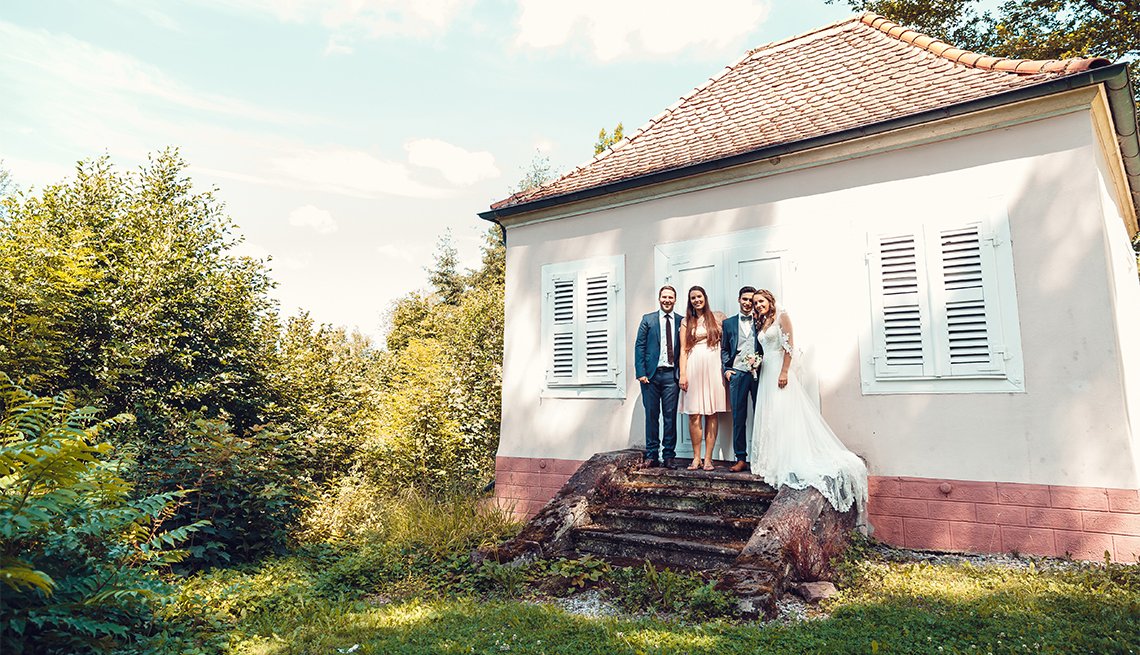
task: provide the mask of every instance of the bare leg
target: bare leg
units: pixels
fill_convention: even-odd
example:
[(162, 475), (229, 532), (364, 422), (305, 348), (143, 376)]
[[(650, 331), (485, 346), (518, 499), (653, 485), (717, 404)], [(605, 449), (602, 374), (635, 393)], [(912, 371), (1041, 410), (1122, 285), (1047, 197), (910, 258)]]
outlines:
[(700, 415), (692, 414), (689, 417), (689, 429), (693, 450), (694, 458), (692, 464), (687, 468), (690, 470), (695, 470), (701, 467), (702, 430), (700, 420)]
[(718, 433), (719, 417), (715, 413), (706, 417), (706, 425), (704, 437), (705, 447), (704, 470), (713, 470), (713, 455)]

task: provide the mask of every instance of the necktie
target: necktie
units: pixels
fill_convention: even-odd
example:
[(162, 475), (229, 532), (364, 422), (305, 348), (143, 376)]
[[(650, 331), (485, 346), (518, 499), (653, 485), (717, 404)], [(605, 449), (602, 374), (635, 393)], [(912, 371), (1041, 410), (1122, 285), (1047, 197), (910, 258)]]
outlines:
[(671, 328), (671, 315), (666, 313), (665, 318), (666, 339), (667, 353), (667, 361), (671, 367), (674, 363), (674, 355), (673, 332)]

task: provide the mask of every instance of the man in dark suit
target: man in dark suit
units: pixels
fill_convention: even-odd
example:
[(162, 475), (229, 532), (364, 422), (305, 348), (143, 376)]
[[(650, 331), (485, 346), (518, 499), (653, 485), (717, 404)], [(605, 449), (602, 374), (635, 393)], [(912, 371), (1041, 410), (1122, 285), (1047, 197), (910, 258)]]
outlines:
[(743, 286), (738, 293), (739, 314), (724, 320), (722, 327), (721, 352), (722, 369), (729, 386), (729, 398), (733, 422), (733, 447), (737, 462), (729, 469), (734, 472), (740, 472), (748, 469), (746, 426), (749, 405), (755, 405), (758, 389), (758, 381), (746, 360), (749, 355), (762, 353), (752, 315), (754, 286)]
[[(644, 315), (639, 326), (635, 346), (635, 372), (640, 385), (646, 420), (645, 437), (645, 457), (642, 463), (643, 468), (657, 467), (663, 461), (667, 468), (673, 468), (677, 436), (676, 423), (679, 389), (677, 364), (680, 345), (679, 325), (681, 316), (673, 311), (676, 300), (676, 290), (667, 284), (659, 290), (658, 298), (660, 310)], [(661, 446), (662, 460), (658, 460), (659, 436), (659, 418), (663, 413), (664, 431)]]

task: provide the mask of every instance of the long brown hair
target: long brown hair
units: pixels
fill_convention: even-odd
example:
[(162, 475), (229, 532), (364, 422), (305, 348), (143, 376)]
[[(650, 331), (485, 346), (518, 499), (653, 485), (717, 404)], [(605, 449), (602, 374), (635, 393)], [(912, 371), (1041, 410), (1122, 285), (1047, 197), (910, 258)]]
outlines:
[(714, 347), (719, 345), (721, 338), (721, 328), (709, 305), (708, 296), (703, 287), (699, 286), (692, 286), (687, 295), (686, 323), (687, 349), (691, 351), (696, 341), (696, 325), (698, 317), (697, 310), (692, 306), (691, 296), (694, 291), (699, 291), (705, 300), (703, 315), (707, 335), (706, 339), (709, 346)]
[[(756, 331), (759, 332), (769, 327), (768, 321), (776, 316), (776, 301), (772, 292), (766, 289), (758, 289), (754, 294), (753, 307), (754, 305), (754, 319), (757, 324)], [(755, 310), (756, 305), (755, 300), (756, 295), (763, 296), (769, 303), (769, 308), (768, 312), (762, 315)]]

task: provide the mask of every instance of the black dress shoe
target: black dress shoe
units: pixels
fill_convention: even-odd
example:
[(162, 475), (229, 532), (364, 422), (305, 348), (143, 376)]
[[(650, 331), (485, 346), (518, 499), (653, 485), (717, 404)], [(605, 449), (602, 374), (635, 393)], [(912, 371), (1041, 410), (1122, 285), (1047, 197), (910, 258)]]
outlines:
[(642, 463), (640, 468), (644, 469), (655, 468), (661, 466), (657, 459), (645, 459)]
[(663, 461), (663, 465), (665, 469), (672, 470), (677, 468), (676, 462), (676, 458), (665, 458)]

